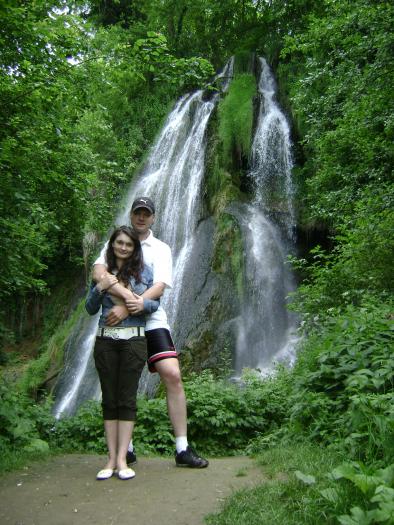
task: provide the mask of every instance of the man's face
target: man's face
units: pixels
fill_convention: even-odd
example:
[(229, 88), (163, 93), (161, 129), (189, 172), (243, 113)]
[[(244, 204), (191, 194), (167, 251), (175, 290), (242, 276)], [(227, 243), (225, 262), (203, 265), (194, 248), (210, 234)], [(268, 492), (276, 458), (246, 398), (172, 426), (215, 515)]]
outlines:
[(139, 236), (145, 236), (148, 232), (154, 222), (155, 214), (151, 214), (149, 210), (145, 208), (139, 208), (131, 213), (131, 223), (134, 229)]

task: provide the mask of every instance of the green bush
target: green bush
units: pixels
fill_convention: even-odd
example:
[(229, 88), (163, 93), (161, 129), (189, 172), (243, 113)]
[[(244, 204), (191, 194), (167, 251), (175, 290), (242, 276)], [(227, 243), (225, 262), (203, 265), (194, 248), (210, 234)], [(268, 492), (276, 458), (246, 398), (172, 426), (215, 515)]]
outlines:
[(278, 378), (270, 378), (262, 380), (260, 376), (251, 371), (245, 372), (240, 386), (234, 385), (223, 379), (215, 379), (211, 372), (207, 371), (195, 376), (184, 385), (188, 402), (189, 432), (190, 440), (207, 453), (213, 455), (228, 455), (243, 453), (249, 441), (261, 433), (271, 431), (281, 424), (287, 413), (286, 392), (289, 385), (287, 371), (278, 371)]
[(333, 315), (325, 319), (323, 328), (314, 330), (305, 341), (294, 371), (294, 387), (289, 418), (294, 431), (301, 431), (320, 441), (333, 444), (337, 447), (343, 447), (351, 453), (351, 457), (370, 460), (388, 460), (394, 457), (394, 411), (393, 407), (394, 393), (394, 359), (392, 353), (394, 342), (394, 332), (392, 328), (392, 303), (382, 304), (368, 301), (362, 307), (348, 306), (341, 315)]
[(11, 384), (4, 382), (0, 387), (0, 455), (7, 451), (20, 450), (27, 452), (45, 453), (49, 451), (49, 429), (54, 425), (54, 419), (50, 414), (50, 403), (46, 402), (40, 405), (32, 403), (28, 397), (14, 388)]
[(58, 448), (67, 451), (81, 451), (93, 452), (101, 454), (106, 452), (106, 446), (103, 427), (102, 413), (100, 403), (93, 401), (89, 401), (79, 409), (76, 415), (72, 417), (66, 417), (56, 422), (51, 433), (51, 442)]
[(393, 291), (394, 276), (392, 258), (394, 247), (393, 225), (394, 221), (394, 186), (387, 184), (373, 190), (364, 190), (362, 198), (354, 207), (354, 214), (339, 227), (334, 238), (335, 248), (329, 253), (317, 247), (310, 251), (309, 260), (293, 261), (296, 266), (304, 272), (304, 280), (294, 295), (292, 308), (302, 313), (306, 321), (318, 314), (330, 317), (332, 308), (343, 307), (349, 304), (360, 304), (365, 301), (367, 295), (383, 298)]

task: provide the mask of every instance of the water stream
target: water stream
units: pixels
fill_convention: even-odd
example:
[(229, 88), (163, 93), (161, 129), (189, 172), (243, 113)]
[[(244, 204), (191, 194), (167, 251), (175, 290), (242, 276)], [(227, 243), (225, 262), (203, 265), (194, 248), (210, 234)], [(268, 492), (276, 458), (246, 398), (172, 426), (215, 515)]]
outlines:
[(293, 362), (295, 356), (296, 336), (296, 319), (286, 308), (287, 296), (295, 287), (293, 276), (286, 262), (287, 255), (294, 252), (294, 243), (295, 217), (293, 205), (293, 186), (291, 176), (292, 165), (290, 132), (288, 123), (275, 100), (276, 89), (273, 75), (265, 59), (260, 58), (261, 73), (259, 83), (260, 108), (252, 147), (249, 177), (252, 183), (254, 196), (251, 204), (234, 206), (232, 212), (237, 219), (243, 235), (245, 264), (244, 293), (238, 325), (238, 333), (235, 360), (235, 370), (238, 377), (244, 367), (260, 369), (263, 374), (269, 373), (278, 361)]

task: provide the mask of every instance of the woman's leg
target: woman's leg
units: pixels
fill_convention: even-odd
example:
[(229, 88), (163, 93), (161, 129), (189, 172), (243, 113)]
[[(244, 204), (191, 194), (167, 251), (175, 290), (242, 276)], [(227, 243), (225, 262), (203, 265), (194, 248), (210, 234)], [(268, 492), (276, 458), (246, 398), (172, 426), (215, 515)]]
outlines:
[(100, 380), (102, 395), (102, 404), (105, 433), (109, 457), (105, 469), (115, 469), (117, 462), (118, 430), (118, 424), (119, 418), (117, 402), (118, 378), (119, 354), (119, 342), (101, 338), (97, 338), (95, 343), (94, 356), (96, 367)]
[(127, 469), (126, 457), (128, 446), (131, 439), (132, 434), (134, 426), (134, 421), (130, 421), (118, 420), (117, 443), (117, 448), (116, 463), (118, 470)]
[(118, 404), (119, 423), (118, 430), (118, 447), (117, 464), (119, 469), (127, 468), (126, 456), (128, 447), (134, 427), (134, 423), (136, 416), (136, 404), (138, 385), (141, 374), (147, 358), (146, 343), (145, 339), (133, 339), (124, 342), (120, 357), (118, 383), (118, 394), (117, 398)]
[(104, 420), (104, 424), (106, 440), (108, 449), (109, 458), (107, 463), (104, 468), (113, 469), (117, 468), (117, 454), (119, 434), (119, 420)]

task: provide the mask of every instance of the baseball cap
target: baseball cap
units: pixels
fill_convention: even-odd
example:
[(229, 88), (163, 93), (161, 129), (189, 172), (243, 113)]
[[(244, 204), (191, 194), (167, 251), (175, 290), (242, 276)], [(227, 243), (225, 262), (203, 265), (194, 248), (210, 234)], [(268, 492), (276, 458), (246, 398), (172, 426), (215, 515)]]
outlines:
[(132, 205), (131, 211), (133, 212), (138, 209), (143, 208), (144, 208), (150, 211), (150, 213), (154, 214), (155, 212), (155, 208), (154, 204), (150, 198), (146, 197), (140, 197), (136, 199), (135, 199)]

